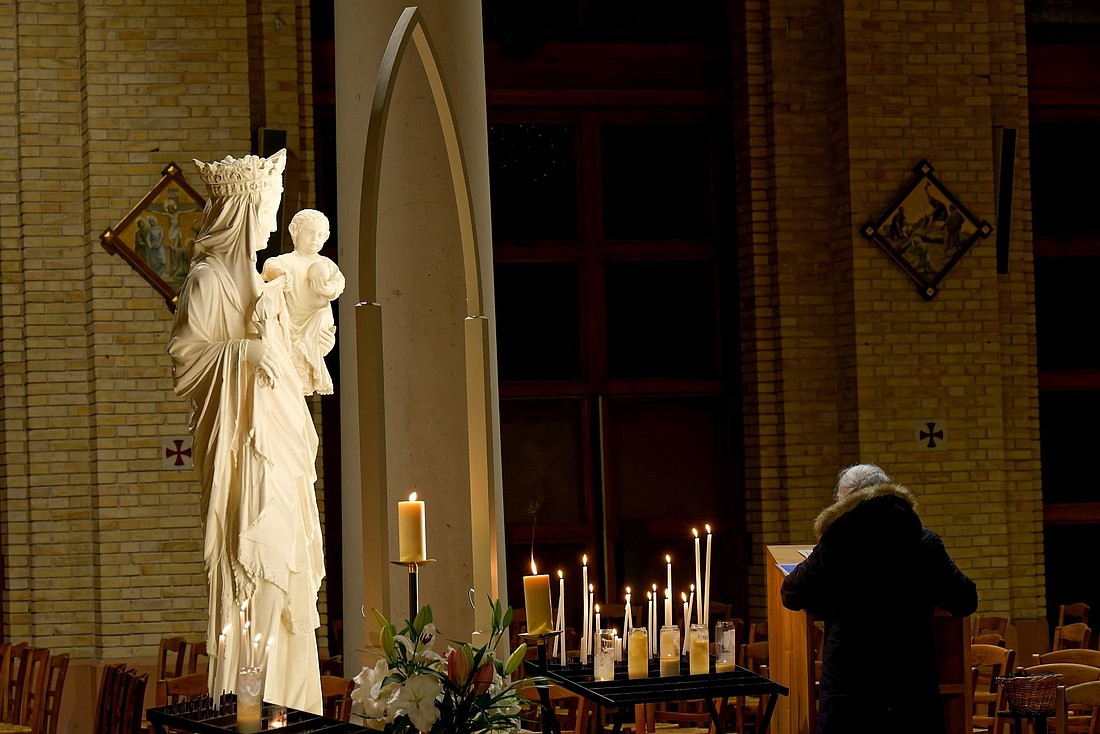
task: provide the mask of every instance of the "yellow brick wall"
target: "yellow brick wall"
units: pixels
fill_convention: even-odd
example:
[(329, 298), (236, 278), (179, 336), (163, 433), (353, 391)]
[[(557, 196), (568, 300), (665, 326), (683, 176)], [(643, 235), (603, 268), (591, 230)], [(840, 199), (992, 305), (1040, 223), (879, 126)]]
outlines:
[[(765, 544), (812, 541), (811, 520), (826, 502), (837, 469), (855, 461), (875, 461), (917, 492), (926, 525), (940, 531), (955, 559), (979, 584), (981, 611), (1034, 619), (1044, 615), (1034, 319), (1026, 149), (1027, 102), (1023, 2), (974, 3), (874, 1), (788, 0), (746, 3), (739, 21), (747, 29), (735, 54), (739, 123), (746, 127), (739, 152), (738, 208), (744, 342), (747, 506), (754, 558), (762, 560)], [(914, 165), (923, 158), (935, 165), (935, 175), (978, 217), (994, 222), (994, 128), (1017, 127), (1021, 133), (1009, 275), (997, 276), (993, 238), (979, 241), (945, 278), (938, 297), (927, 303), (888, 256), (858, 233), (861, 224), (879, 215), (911, 178)], [(923, 449), (915, 434), (921, 422), (943, 419), (949, 439), (938, 449)], [(763, 568), (750, 569), (754, 617), (762, 614)]]
[[(162, 471), (162, 440), (187, 434), (189, 406), (172, 394), (171, 365), (165, 351), (172, 316), (161, 297), (129, 265), (103, 248), (97, 235), (118, 222), (142, 197), (171, 160), (180, 164), (190, 182), (202, 192), (190, 161), (251, 152), (254, 119), (287, 132), (293, 171), (288, 171), (287, 217), (314, 200), (308, 0), (131, 3), (103, 2), (8, 3), (0, 7), (0, 308), (3, 333), (0, 385), (3, 391), (3, 429), (0, 433), (0, 516), (5, 566), (4, 637), (71, 652), (74, 657), (96, 660), (151, 657), (159, 638), (170, 633), (199, 637), (206, 625), (206, 596), (198, 512), (199, 489), (192, 472)], [(265, 43), (256, 49), (256, 27)]]

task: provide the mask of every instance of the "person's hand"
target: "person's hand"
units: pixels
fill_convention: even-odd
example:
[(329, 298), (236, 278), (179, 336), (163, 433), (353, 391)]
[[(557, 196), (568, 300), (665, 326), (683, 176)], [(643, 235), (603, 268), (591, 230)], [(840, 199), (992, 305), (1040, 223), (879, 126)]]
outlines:
[(260, 385), (273, 388), (280, 377), (279, 369), (271, 350), (265, 342), (259, 339), (249, 339), (244, 341), (244, 355), (245, 359), (255, 365), (259, 374)]

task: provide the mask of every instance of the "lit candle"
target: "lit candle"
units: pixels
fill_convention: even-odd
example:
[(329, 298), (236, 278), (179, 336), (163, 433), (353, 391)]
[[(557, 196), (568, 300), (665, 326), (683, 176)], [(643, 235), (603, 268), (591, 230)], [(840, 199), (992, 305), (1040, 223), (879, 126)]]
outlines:
[[(655, 600), (652, 592), (647, 591), (647, 633), (652, 633), (655, 612), (654, 607)], [(652, 644), (653, 634), (647, 634), (647, 641), (651, 649), (647, 651), (647, 654), (652, 654)]]
[(684, 631), (683, 648), (682, 652), (686, 654), (687, 648), (688, 632), (690, 629), (691, 604), (686, 594), (682, 592), (684, 627)]
[(670, 555), (666, 554), (666, 565), (667, 569), (666, 576), (666, 589), (671, 589), (672, 585), (672, 572), (671, 559)]
[(710, 587), (711, 555), (711, 546), (712, 536), (710, 524), (705, 524), (707, 535), (705, 566), (705, 584), (701, 592), (703, 595), (703, 604), (704, 614), (701, 621), (705, 624), (709, 626), (709, 609)]
[[(270, 655), (271, 648), (274, 642), (274, 638), (269, 637), (260, 659), (259, 665), (258, 667), (262, 670), (266, 670), (266, 665)], [(258, 633), (256, 636), (257, 641), (261, 638)]]
[(598, 604), (594, 604), (594, 615), (595, 621), (594, 625), (595, 633), (598, 636), (601, 630), (601, 621), (600, 608)]
[(588, 595), (586, 592), (589, 586), (588, 581), (587, 555), (583, 553), (582, 558), (582, 628), (580, 645), (581, 665), (587, 664), (587, 657), (589, 630), (589, 616)]
[(625, 598), (626, 600), (624, 616), (624, 640), (632, 626), (631, 599), (631, 591), (629, 585), (626, 589), (626, 593)]
[(688, 599), (688, 605), (684, 623), (685, 625), (685, 631), (691, 623), (691, 614), (694, 607), (695, 599), (695, 585), (693, 584), (689, 586), (690, 592)]
[(597, 632), (594, 628), (592, 614), (594, 607), (594, 585), (589, 583), (588, 590), (588, 607), (590, 615), (588, 629), (589, 627), (589, 637), (588, 642), (589, 646), (589, 651), (594, 655), (594, 642)]
[(665, 626), (672, 626), (672, 609), (671, 590), (666, 587), (665, 596)]
[[(703, 587), (701, 571), (700, 544), (700, 539), (697, 529), (692, 528), (692, 532), (694, 536), (695, 574), (695, 582), (696, 588), (702, 592)], [(703, 613), (702, 609), (703, 601), (701, 593), (696, 600), (696, 618), (701, 622), (703, 619)]]
[(523, 582), (527, 628), (528, 634), (545, 634), (553, 631), (551, 607), (549, 575), (545, 574), (538, 575), (534, 560), (532, 559), (531, 566), (532, 574), (523, 578)]
[[(564, 633), (564, 583), (563, 572), (559, 569), (558, 573), (559, 581), (559, 598), (558, 611), (556, 619), (556, 630)], [(556, 635), (554, 639), (554, 645), (553, 654), (558, 656), (559, 646), (559, 639), (563, 635)], [(565, 661), (564, 640), (561, 640), (561, 662), (564, 667)]]
[(238, 645), (238, 655), (237, 666), (238, 670), (247, 666), (247, 623), (246, 619), (248, 600), (246, 599), (242, 604), (239, 610)]
[(413, 563), (427, 560), (425, 532), (425, 512), (424, 501), (416, 499), (416, 492), (411, 492), (408, 501), (398, 501), (399, 561)]

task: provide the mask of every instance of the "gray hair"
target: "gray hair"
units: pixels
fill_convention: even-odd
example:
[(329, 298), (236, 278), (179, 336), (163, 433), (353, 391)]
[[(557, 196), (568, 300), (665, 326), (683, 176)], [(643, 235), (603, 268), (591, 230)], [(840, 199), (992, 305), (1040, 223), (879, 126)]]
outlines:
[(893, 481), (880, 467), (873, 464), (855, 464), (841, 470), (838, 474), (838, 480), (834, 492), (837, 501), (843, 501), (851, 492)]

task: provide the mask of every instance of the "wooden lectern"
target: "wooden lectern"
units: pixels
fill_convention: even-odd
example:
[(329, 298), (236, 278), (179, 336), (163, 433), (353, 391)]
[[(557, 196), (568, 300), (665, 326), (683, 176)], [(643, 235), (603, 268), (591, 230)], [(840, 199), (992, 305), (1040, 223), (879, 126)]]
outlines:
[[(781, 566), (799, 563), (805, 557), (798, 551), (812, 549), (813, 543), (802, 545), (768, 546), (766, 572), (769, 632), (769, 669), (772, 680), (789, 687), (789, 696), (779, 698), (772, 721), (772, 731), (778, 734), (813, 734), (815, 730), (816, 708), (815, 673), (813, 642), (815, 621), (808, 612), (792, 612), (782, 606), (780, 589), (786, 573)], [(972, 694), (970, 687), (970, 619), (938, 614), (935, 621), (935, 641), (940, 667), (940, 679), (948, 734), (969, 734), (971, 728)]]

